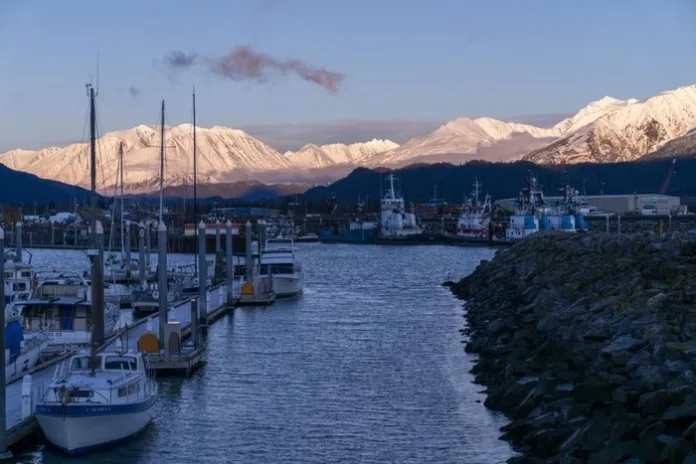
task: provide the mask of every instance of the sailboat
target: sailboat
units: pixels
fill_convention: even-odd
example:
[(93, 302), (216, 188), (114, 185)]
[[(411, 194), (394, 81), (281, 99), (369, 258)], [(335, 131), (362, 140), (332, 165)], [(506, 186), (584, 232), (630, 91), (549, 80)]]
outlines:
[[(159, 292), (161, 291), (156, 283), (149, 285), (141, 281), (141, 286), (133, 291), (133, 313), (136, 318), (159, 312)], [(159, 221), (161, 224), (163, 217), (163, 196), (165, 168), (164, 159), (165, 136), (164, 129), (165, 120), (164, 105), (164, 101), (162, 106), (161, 123), (160, 152), (160, 171), (159, 176), (160, 190)], [(180, 292), (176, 291), (178, 285), (170, 279), (168, 279), (172, 285), (168, 285), (169, 288), (163, 290), (167, 292), (167, 299), (169, 303), (173, 303), (177, 299)]]
[[(158, 394), (158, 385), (149, 375), (146, 360), (141, 353), (125, 352), (118, 342), (115, 351), (98, 353), (93, 342), (91, 354), (84, 350), (56, 368), (53, 380), (36, 406), (35, 416), (45, 436), (52, 445), (71, 455), (82, 454), (126, 440), (143, 430), (151, 420)], [(92, 166), (92, 195), (96, 195), (94, 177), (96, 160), (93, 136), (92, 138), (91, 160)], [(92, 119), (91, 129), (94, 134), (94, 89), (89, 86)], [(94, 232), (98, 227), (96, 223), (96, 201), (92, 205)], [(161, 108), (164, 115), (164, 100)], [(98, 318), (92, 323), (94, 327)]]
[[(196, 245), (194, 249), (193, 265), (185, 265), (179, 267), (179, 271), (182, 281), (182, 294), (198, 294), (200, 287), (198, 267), (198, 240), (195, 240)], [(193, 110), (193, 194), (194, 222), (199, 220), (198, 216), (197, 201), (197, 155), (196, 132), (196, 108), (195, 89), (192, 96)], [(207, 267), (207, 276), (213, 275), (214, 267), (214, 262), (206, 261)], [(212, 279), (209, 277), (206, 280), (206, 286), (212, 285)], [(192, 274), (187, 270), (193, 268)], [(198, 230), (197, 221), (194, 227)]]

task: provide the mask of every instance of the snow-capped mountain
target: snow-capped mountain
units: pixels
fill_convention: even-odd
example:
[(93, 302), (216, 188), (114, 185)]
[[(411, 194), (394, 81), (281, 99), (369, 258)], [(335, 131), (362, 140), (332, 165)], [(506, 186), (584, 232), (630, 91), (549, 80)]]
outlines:
[(399, 147), (399, 145), (389, 140), (382, 140), (374, 139), (368, 142), (349, 144), (332, 144), (321, 146), (310, 144), (303, 146), (299, 151), (295, 152), (290, 151), (283, 154), (295, 167), (302, 168), (321, 168), (344, 164), (361, 165), (363, 161), (379, 153), (382, 153)]
[[(511, 139), (514, 134), (527, 135), (534, 139), (544, 139), (553, 138), (557, 135), (553, 130), (517, 123), (510, 123), (490, 118), (469, 119), (465, 117), (446, 123), (435, 131), (423, 137), (412, 139), (399, 147), (382, 154), (365, 159), (366, 164), (372, 166), (395, 166), (408, 164), (421, 157), (425, 162), (430, 157), (435, 162), (439, 157), (434, 155), (445, 155), (460, 154), (459, 163), (464, 162), (474, 157), (479, 149), (492, 146), (501, 141)], [(502, 155), (502, 158), (510, 158), (523, 152), (510, 155)], [(508, 159), (499, 159), (503, 161)]]
[(558, 164), (592, 162), (596, 163), (630, 161), (637, 159), (658, 149), (667, 142), (683, 135), (696, 125), (696, 86), (688, 86), (658, 94), (644, 101), (629, 100), (617, 107), (613, 102), (606, 107), (611, 108), (592, 122), (574, 130), (569, 129), (562, 138), (545, 147), (528, 154), (522, 159), (540, 164)]
[[(198, 156), (197, 160), (198, 182), (205, 183), (251, 178), (258, 172), (292, 169), (291, 163), (281, 154), (269, 146), (239, 130), (216, 126), (209, 129), (197, 128), (197, 138)], [(99, 190), (108, 193), (117, 183), (119, 145), (123, 142), (124, 158), (124, 188), (131, 192), (152, 190), (158, 185), (160, 136), (158, 127), (141, 125), (129, 130), (108, 133), (97, 140), (97, 184)], [(32, 173), (41, 177), (90, 188), (89, 143), (79, 143), (60, 148), (53, 147), (38, 151), (16, 150), (0, 155), (0, 162), (13, 169)], [(193, 127), (189, 123), (165, 128), (165, 185), (178, 185), (189, 182), (192, 178)]]

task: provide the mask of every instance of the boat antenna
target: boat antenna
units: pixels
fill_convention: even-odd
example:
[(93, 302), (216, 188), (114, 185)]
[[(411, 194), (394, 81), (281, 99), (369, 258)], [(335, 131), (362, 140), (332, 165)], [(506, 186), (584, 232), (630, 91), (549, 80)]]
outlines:
[(120, 188), (120, 217), (121, 237), (121, 241), (122, 257), (125, 257), (124, 231), (125, 227), (124, 220), (124, 180), (123, 147), (124, 143), (121, 141), (119, 144), (119, 166)]
[[(193, 112), (193, 200), (194, 232), (198, 230), (197, 223), (198, 225), (197, 191), (197, 155), (196, 132), (196, 102), (195, 87), (194, 85), (192, 94)], [(198, 253), (198, 240), (194, 240), (195, 244), (194, 247), (194, 277), (198, 275), (198, 261), (195, 257)]]

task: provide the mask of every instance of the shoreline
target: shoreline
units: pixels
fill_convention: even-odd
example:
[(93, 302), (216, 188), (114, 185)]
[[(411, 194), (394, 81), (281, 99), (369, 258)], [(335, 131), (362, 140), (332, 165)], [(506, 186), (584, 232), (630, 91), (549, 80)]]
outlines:
[(466, 351), (479, 355), (472, 371), (477, 382), (486, 387), (486, 407), (506, 414), (511, 422), (501, 429), (502, 435), (522, 456), (511, 458), (509, 462), (530, 463), (696, 462), (696, 309), (692, 309), (696, 301), (696, 237), (678, 233), (661, 240), (653, 233), (617, 236), (604, 233), (583, 234), (541, 233), (504, 250), (499, 250), (491, 261), (483, 261), (473, 273), (457, 282), (445, 283), (458, 298), (465, 300), (465, 316), (468, 322)]

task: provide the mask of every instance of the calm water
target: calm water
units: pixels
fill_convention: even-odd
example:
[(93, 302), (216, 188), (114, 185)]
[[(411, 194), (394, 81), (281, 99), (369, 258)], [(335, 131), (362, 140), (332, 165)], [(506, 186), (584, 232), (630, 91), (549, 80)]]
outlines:
[[(265, 463), (467, 463), (474, 464), (503, 463), (513, 454), (508, 445), (497, 438), (505, 419), (484, 409), (483, 398), (468, 371), (474, 358), (464, 353), (459, 331), (464, 325), (461, 306), (440, 283), (469, 274), (480, 260), (493, 256), (490, 249), (430, 246), (420, 247), (395, 247), (301, 244), (299, 248), (306, 275), (305, 295), (293, 301), (278, 301), (273, 307), (238, 309), (209, 328), (209, 363), (192, 378), (160, 380), (160, 396), (153, 422), (140, 437), (121, 447), (78, 459), (61, 457), (45, 447), (20, 457), (19, 463), (190, 463)], [(87, 268), (88, 262), (81, 252), (38, 250), (33, 253), (35, 265)], [(179, 263), (186, 258), (172, 256)]]

